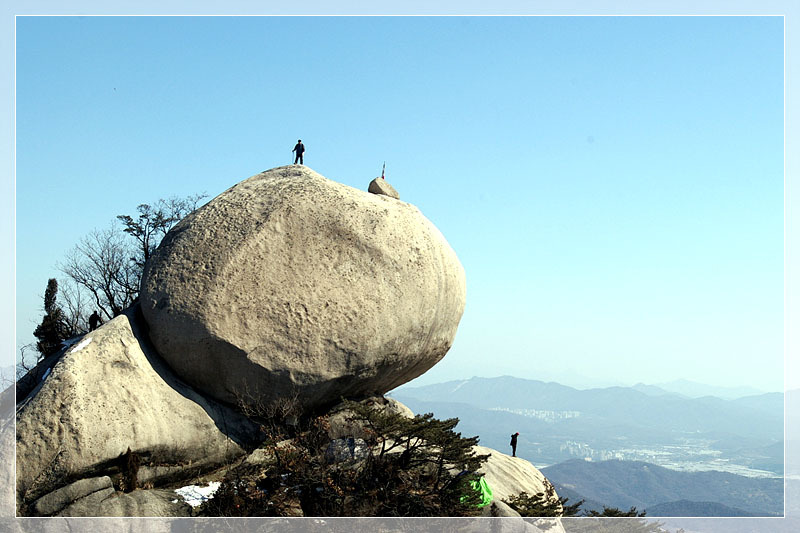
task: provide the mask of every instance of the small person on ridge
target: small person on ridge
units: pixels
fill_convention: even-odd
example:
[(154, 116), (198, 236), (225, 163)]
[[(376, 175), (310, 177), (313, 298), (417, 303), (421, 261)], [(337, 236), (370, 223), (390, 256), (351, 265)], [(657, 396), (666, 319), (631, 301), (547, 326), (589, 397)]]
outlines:
[(95, 309), (91, 316), (90, 314), (89, 320), (89, 324), (90, 330), (91, 331), (95, 330), (98, 326), (103, 321)]
[(299, 138), (296, 145), (292, 151), (295, 152), (295, 157), (294, 164), (298, 164), (298, 158), (301, 165), (303, 164), (303, 156), (305, 148), (300, 139)]
[(510, 444), (512, 448), (512, 457), (516, 457), (516, 453), (517, 441), (519, 434), (519, 432), (516, 433), (511, 435), (511, 440)]

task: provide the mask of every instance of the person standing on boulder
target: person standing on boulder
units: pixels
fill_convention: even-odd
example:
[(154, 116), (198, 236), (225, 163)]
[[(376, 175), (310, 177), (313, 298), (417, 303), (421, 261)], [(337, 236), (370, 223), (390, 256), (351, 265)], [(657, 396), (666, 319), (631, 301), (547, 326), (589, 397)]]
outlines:
[(512, 448), (512, 457), (516, 457), (516, 453), (517, 441), (519, 433), (519, 432), (516, 433), (511, 435), (511, 440), (510, 444)]
[(95, 330), (98, 326), (98, 325), (102, 323), (102, 320), (96, 310), (95, 310), (92, 315), (90, 315), (89, 319), (89, 323), (90, 331), (91, 331)]
[(298, 158), (301, 165), (303, 164), (303, 156), (305, 149), (300, 138), (295, 146), (292, 151), (295, 152), (295, 159), (294, 164), (298, 164)]

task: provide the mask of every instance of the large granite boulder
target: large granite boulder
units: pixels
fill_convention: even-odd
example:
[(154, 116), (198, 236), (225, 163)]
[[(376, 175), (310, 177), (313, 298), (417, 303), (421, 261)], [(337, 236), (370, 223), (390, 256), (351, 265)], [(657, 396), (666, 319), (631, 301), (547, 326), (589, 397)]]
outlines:
[(25, 505), (45, 494), (77, 480), (122, 472), (126, 467), (120, 460), (135, 455), (138, 480), (154, 482), (185, 477), (223, 465), (246, 452), (260, 440), (261, 434), (256, 426), (232, 410), (202, 396), (180, 381), (147, 343), (146, 336), (139, 328), (141, 320), (133, 309), (85, 336), (57, 361), (44, 378), (18, 405), (16, 421), (16, 465), (18, 504)]
[(141, 286), (141, 304), (155, 347), (182, 379), (220, 400), (234, 405), (240, 401), (268, 402), (283, 397), (297, 397), (306, 410), (331, 405), (344, 397), (379, 395), (424, 373), (444, 356), (452, 344), (465, 304), (465, 278), (462, 266), (441, 233), (411, 204), (336, 183), (303, 166), (286, 166), (264, 172), (235, 185), (181, 221), (170, 231), (149, 261)]

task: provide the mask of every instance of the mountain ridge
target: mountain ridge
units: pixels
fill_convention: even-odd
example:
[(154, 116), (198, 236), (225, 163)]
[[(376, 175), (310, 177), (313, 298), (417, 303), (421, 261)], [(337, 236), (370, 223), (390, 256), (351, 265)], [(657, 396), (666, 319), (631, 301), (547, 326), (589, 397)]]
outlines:
[(754, 516), (780, 516), (783, 512), (783, 480), (772, 478), (748, 478), (725, 472), (678, 472), (642, 461), (621, 461), (615, 460), (596, 462), (575, 459), (540, 469), (554, 485), (561, 496), (581, 498), (626, 510), (631, 507), (649, 511), (653, 507), (683, 500), (696, 503), (711, 502), (750, 513)]
[(617, 387), (581, 390), (555, 383), (506, 376), (498, 378), (474, 378), (416, 387), (401, 387), (389, 393), (417, 413), (435, 412), (440, 417), (459, 418), (462, 433), (480, 436), (481, 442), (498, 450), (507, 450), (510, 433), (520, 432), (517, 453), (540, 467), (557, 464), (575, 458), (587, 458), (597, 461), (612, 459), (639, 460), (682, 471), (701, 470), (718, 470), (756, 477), (778, 477), (783, 475), (783, 394), (773, 393), (728, 400), (711, 397), (690, 398), (672, 394), (649, 395), (633, 388)]
[[(555, 383), (504, 376), (497, 378), (474, 378), (417, 387), (403, 387), (393, 390), (390, 395), (426, 401), (442, 401), (464, 403), (484, 408), (502, 408), (584, 412), (597, 417), (618, 421), (625, 417), (638, 419), (644, 426), (657, 427), (668, 421), (674, 430), (692, 432), (701, 429), (735, 434), (740, 426), (747, 425), (758, 428), (760, 433), (782, 439), (783, 431), (783, 419), (781, 393), (767, 393), (766, 400), (753, 399), (734, 401), (711, 397), (690, 398), (672, 395), (653, 396), (632, 388), (619, 386), (581, 390)], [(780, 404), (781, 412), (763, 407), (771, 404), (774, 409)], [(616, 417), (608, 416), (612, 411)]]

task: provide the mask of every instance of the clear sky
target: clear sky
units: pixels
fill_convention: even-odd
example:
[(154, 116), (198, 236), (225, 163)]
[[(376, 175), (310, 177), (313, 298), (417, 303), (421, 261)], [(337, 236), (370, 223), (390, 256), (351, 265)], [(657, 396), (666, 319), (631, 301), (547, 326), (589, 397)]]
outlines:
[(255, 18), (18, 17), (16, 31), (16, 345), (28, 343), (41, 316), (41, 297), (48, 278), (61, 276), (55, 266), (85, 233), (107, 227), (118, 214), (133, 214), (136, 204), (206, 191), (212, 197), (252, 174), (291, 162), (291, 148), (299, 137), (307, 146), (306, 164), (329, 178), (364, 190), (386, 160), (388, 181), (440, 228), (458, 255), (467, 273), (467, 306), (453, 349), (418, 383), (507, 374), (570, 384), (654, 383), (684, 378), (716, 385), (749, 385), (766, 391), (783, 389), (784, 331), (783, 17)]

